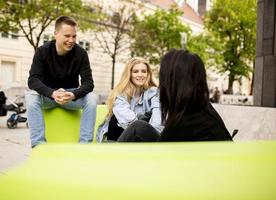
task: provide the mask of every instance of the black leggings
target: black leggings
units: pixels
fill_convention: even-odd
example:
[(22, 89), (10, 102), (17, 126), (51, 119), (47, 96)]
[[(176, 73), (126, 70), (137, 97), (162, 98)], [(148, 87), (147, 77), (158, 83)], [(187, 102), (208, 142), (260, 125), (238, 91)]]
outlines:
[(147, 122), (142, 120), (138, 120), (134, 122), (126, 129), (125, 129), (118, 139), (117, 142), (154, 142), (158, 141), (159, 137), (160, 137), (158, 132)]
[(117, 140), (123, 132), (124, 130), (123, 128), (118, 126), (118, 121), (114, 114), (111, 117), (108, 128), (107, 139), (109, 141), (117, 141)]

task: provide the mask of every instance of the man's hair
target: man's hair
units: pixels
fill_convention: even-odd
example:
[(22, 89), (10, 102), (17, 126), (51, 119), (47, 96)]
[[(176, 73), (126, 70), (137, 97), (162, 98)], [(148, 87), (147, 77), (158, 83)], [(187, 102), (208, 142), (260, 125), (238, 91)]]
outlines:
[(77, 23), (74, 18), (67, 16), (62, 16), (58, 17), (55, 23), (55, 30), (59, 29), (62, 24), (65, 24), (73, 26), (77, 26)]

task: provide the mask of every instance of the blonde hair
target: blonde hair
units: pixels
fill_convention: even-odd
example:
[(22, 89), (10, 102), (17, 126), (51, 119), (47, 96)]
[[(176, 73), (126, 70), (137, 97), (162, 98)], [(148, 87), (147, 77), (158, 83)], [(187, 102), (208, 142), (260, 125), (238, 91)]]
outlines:
[(134, 57), (127, 62), (119, 82), (111, 92), (109, 96), (107, 101), (108, 107), (108, 112), (107, 117), (111, 117), (113, 113), (112, 108), (113, 110), (113, 105), (115, 100), (118, 95), (122, 95), (126, 97), (129, 103), (131, 99), (134, 94), (135, 94), (137, 87), (133, 84), (131, 80), (132, 68), (137, 64), (144, 63), (147, 67), (147, 72), (148, 74), (145, 83), (142, 88), (142, 91), (144, 91), (151, 87), (156, 86), (157, 86), (154, 81), (153, 78), (152, 71), (149, 64), (145, 59), (138, 57)]

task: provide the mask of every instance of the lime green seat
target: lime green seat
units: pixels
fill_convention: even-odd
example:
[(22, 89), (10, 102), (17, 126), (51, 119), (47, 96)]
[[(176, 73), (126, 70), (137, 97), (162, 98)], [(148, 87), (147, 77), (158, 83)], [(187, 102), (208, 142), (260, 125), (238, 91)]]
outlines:
[[(81, 114), (81, 110), (70, 110), (64, 109), (57, 107), (57, 108), (46, 110), (44, 110), (45, 126), (45, 133), (46, 139), (48, 143), (73, 142), (78, 142), (79, 138), (79, 134)], [(107, 111), (107, 107), (103, 105), (98, 105), (97, 108), (96, 122), (94, 132), (95, 134), (99, 124), (104, 120), (105, 115)]]
[(45, 135), (47, 142), (78, 142), (79, 137), (79, 133), (81, 114), (81, 110), (71, 110), (63, 109), (58, 107), (53, 109), (44, 110), (45, 128)]
[(235, 200), (263, 199), (270, 200), (276, 200), (276, 172), (276, 141), (269, 141), (265, 142), (242, 142), (238, 143), (228, 142), (169, 143), (138, 143), (132, 144), (128, 143), (96, 144), (91, 145), (79, 144), (50, 144), (40, 145), (34, 149), (28, 161), (0, 176), (0, 198), (4, 200), (28, 200), (32, 199), (49, 200), (74, 200), (78, 199), (85, 200), (92, 199), (111, 200), (142, 200), (151, 199), (165, 200), (192, 199), (201, 200), (212, 199)]
[(94, 140), (92, 141), (96, 141), (96, 136), (97, 130), (99, 126), (104, 120), (107, 114), (108, 110), (108, 109), (107, 105), (97, 105), (96, 121), (95, 123), (94, 134)]

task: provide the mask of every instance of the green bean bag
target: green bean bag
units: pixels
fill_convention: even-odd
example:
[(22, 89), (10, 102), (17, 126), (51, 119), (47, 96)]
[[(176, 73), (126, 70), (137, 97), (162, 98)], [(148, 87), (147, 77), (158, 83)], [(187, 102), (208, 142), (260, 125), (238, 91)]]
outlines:
[[(68, 110), (57, 107), (53, 109), (44, 110), (45, 128), (45, 133), (46, 139), (48, 143), (73, 142), (78, 142), (79, 138), (79, 134), (81, 115), (81, 110)], [(97, 107), (96, 122), (94, 132), (95, 134), (99, 124), (103, 121), (107, 111), (107, 107), (103, 105), (98, 105)], [(95, 139), (95, 135), (94, 133), (94, 137)]]
[(151, 143), (120, 144), (116, 143), (87, 145), (83, 144), (51, 144), (39, 145), (33, 152), (28, 162), (0, 176), (0, 197), (4, 200), (28, 200), (32, 199), (49, 200), (86, 200), (90, 199), (113, 200), (167, 199), (177, 200), (190, 199), (203, 200), (209, 199), (238, 200), (261, 199), (276, 200), (276, 172), (276, 141), (268, 141), (266, 142), (245, 142), (241, 143), (221, 142), (175, 143)]

